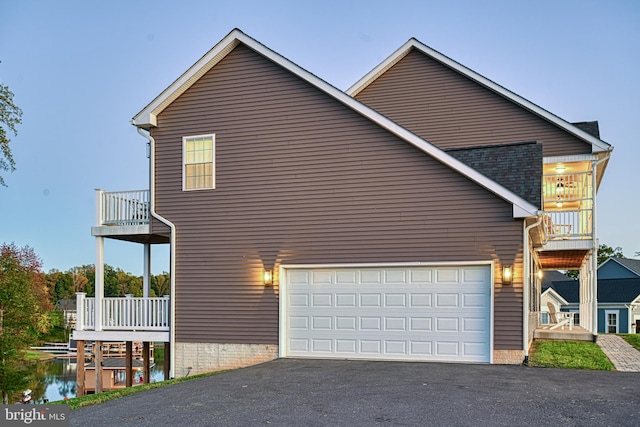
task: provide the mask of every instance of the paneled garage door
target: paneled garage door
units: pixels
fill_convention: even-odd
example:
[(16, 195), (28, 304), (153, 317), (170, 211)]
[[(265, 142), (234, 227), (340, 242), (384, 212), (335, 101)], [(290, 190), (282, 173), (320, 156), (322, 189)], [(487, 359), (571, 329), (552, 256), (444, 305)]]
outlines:
[(286, 280), (282, 288), (281, 305), (281, 354), (286, 357), (314, 357), (403, 360), (490, 362), (491, 344), (491, 274), (489, 265), (470, 266), (359, 268), (285, 268)]

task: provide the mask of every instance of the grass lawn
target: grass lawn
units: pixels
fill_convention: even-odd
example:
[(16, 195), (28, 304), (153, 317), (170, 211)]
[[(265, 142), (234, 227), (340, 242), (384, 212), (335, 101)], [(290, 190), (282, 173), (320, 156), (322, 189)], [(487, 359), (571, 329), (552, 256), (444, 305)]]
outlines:
[(56, 357), (55, 356), (49, 353), (39, 351), (31, 350), (26, 350), (25, 352), (26, 360), (29, 361), (38, 361), (51, 359)]
[(184, 377), (155, 383), (146, 384), (110, 391), (78, 397), (60, 401), (50, 402), (50, 404), (68, 404), (71, 410), (100, 403), (119, 398), (143, 391), (166, 386), (178, 383), (221, 373), (229, 371), (226, 370)]
[(573, 341), (535, 341), (530, 356), (530, 365), (534, 366), (579, 369), (602, 370), (614, 370), (614, 366), (600, 348), (597, 344), (589, 342)]
[(619, 336), (622, 338), (636, 349), (640, 351), (640, 334), (620, 334)]

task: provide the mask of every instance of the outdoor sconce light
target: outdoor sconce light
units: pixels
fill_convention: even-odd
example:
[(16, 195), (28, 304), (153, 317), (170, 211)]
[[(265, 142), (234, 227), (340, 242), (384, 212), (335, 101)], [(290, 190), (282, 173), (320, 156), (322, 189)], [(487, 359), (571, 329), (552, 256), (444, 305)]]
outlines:
[(264, 269), (263, 274), (263, 282), (265, 286), (272, 286), (273, 284), (273, 270), (271, 269)]
[(503, 278), (502, 276), (503, 285), (510, 285), (512, 284), (513, 276), (512, 266), (506, 265), (504, 266), (503, 267)]
[(540, 280), (544, 279), (543, 278), (543, 272), (542, 270), (538, 270), (537, 275)]

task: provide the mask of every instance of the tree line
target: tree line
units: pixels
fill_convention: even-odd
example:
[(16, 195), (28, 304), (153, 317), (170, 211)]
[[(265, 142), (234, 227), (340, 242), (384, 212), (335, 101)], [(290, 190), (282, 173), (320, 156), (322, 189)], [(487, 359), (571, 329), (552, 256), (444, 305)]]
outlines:
[[(76, 292), (84, 292), (89, 296), (95, 296), (95, 265), (83, 265), (71, 268), (63, 272), (53, 269), (43, 275), (51, 299), (54, 303), (63, 299), (76, 299)], [(104, 297), (119, 297), (132, 294), (136, 297), (143, 297), (143, 278), (126, 272), (119, 268), (115, 268), (109, 265), (104, 265)], [(169, 273), (165, 272), (157, 275), (150, 275), (150, 297), (161, 297), (170, 293), (170, 280)]]

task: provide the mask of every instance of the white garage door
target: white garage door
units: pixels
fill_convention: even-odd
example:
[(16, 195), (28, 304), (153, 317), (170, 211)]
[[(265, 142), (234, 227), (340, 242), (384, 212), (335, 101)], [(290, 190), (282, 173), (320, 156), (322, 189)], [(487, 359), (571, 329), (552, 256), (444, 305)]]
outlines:
[(400, 360), (490, 362), (491, 341), (491, 271), (488, 265), (470, 266), (362, 268), (287, 268), (281, 301), (281, 354), (286, 357), (319, 357)]

